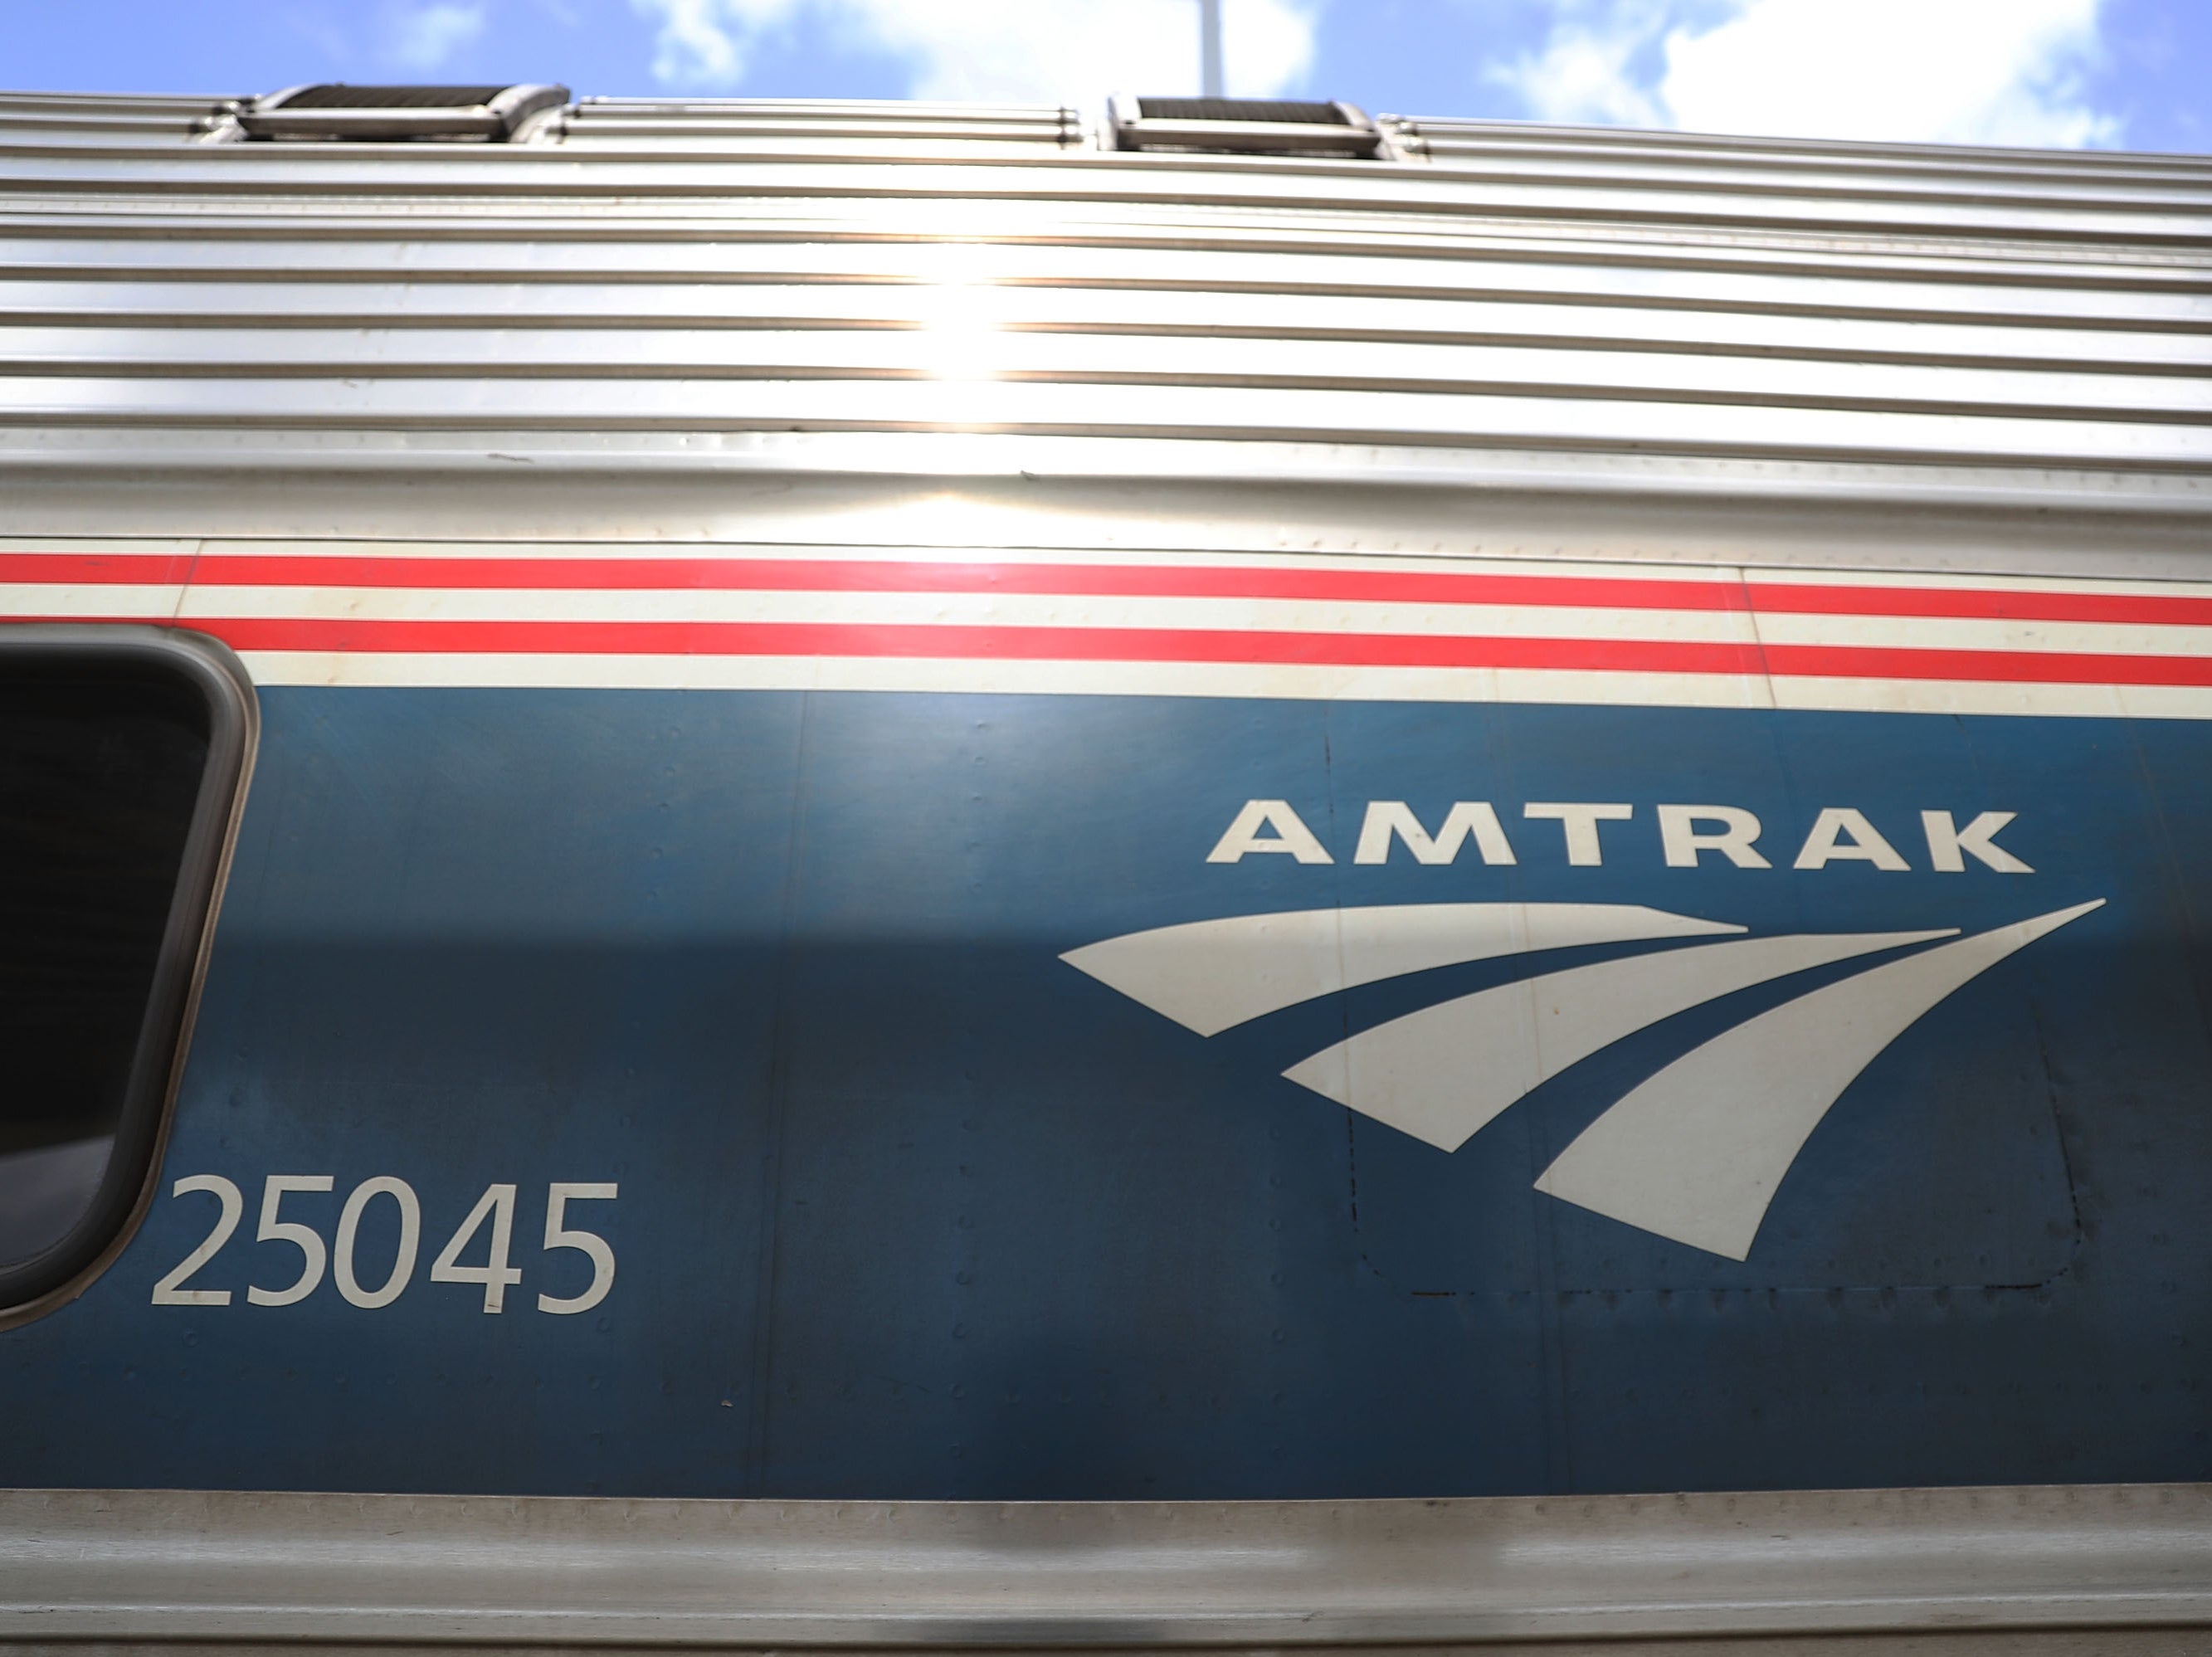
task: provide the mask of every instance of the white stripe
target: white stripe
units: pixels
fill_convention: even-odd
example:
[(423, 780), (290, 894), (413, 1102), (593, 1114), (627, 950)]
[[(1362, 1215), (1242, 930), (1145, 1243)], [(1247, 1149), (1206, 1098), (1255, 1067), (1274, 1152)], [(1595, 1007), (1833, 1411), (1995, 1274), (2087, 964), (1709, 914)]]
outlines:
[(1778, 614), (1759, 611), (1755, 627), (1761, 643), (1775, 645), (1834, 645), (1928, 649), (2198, 657), (2212, 655), (2212, 626), (2002, 620), (1998, 619)]
[(2212, 598), (2212, 584), (2154, 579), (2122, 580), (2101, 576), (2039, 576), (1949, 572), (1835, 570), (1794, 564), (1786, 566), (1745, 565), (1737, 572), (1754, 585), (1848, 588), (1887, 588), (2000, 594), (2047, 595), (2094, 594), (2103, 596), (2194, 598)]
[(175, 616), (186, 590), (180, 585), (137, 585), (92, 586), (54, 584), (0, 583), (0, 616), (23, 618), (118, 617), (166, 619)]
[(203, 544), (196, 539), (138, 537), (125, 538), (57, 536), (0, 536), (0, 554), (13, 555), (49, 554), (58, 556), (115, 555), (189, 557)]
[(2010, 684), (1839, 678), (1765, 679), (1754, 676), (1539, 670), (1476, 670), (1186, 663), (1048, 662), (632, 654), (285, 652), (244, 652), (251, 674), (262, 685), (896, 691), (912, 692), (1741, 708), (2193, 719), (2212, 719), (2212, 688)]
[(373, 652), (252, 651), (243, 658), (261, 684), (885, 690), (987, 694), (1035, 694), (1467, 702), (1525, 701), (1743, 707), (1771, 705), (1765, 681), (1751, 676), (1514, 671), (1449, 669), (1151, 662), (1085, 662), (501, 652)]
[(2103, 684), (2036, 684), (1989, 681), (1950, 681), (1778, 676), (1769, 680), (1775, 707), (1792, 710), (2084, 717), (2212, 718), (2212, 689), (2199, 687), (2118, 687)]

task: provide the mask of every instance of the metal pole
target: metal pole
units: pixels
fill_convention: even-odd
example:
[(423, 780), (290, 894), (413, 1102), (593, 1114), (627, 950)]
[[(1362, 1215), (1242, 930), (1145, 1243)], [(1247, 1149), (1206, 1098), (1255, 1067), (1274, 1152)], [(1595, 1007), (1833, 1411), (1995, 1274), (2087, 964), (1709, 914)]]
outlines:
[(1203, 95), (1212, 99), (1224, 96), (1224, 83), (1221, 15), (1221, 0), (1200, 0), (1201, 34), (1201, 78)]

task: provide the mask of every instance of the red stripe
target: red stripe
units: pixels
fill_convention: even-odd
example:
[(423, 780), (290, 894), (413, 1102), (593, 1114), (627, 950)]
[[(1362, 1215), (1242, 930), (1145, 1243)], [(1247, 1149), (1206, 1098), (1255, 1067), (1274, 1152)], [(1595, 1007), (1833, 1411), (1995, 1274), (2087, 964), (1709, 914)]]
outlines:
[(49, 553), (0, 553), (0, 583), (29, 583), (65, 585), (155, 584), (176, 586), (184, 582), (191, 565), (191, 555), (138, 553), (64, 554)]
[(1820, 677), (2060, 684), (2212, 686), (2212, 658), (2081, 652), (1958, 650), (1769, 645), (1764, 648), (1769, 671), (1776, 677)]
[(1736, 585), (1723, 580), (1662, 583), (1641, 580), (1186, 565), (1143, 566), (818, 559), (374, 559), (285, 560), (287, 565), (313, 564), (273, 578), (247, 567), (252, 561), (227, 557), (204, 561), (195, 584), (462, 587), (507, 589), (621, 589), (1304, 599), (1447, 604), (1574, 604), (1703, 610), (1742, 608)]
[[(1252, 598), (1741, 610), (1741, 585), (1722, 577), (1673, 581), (1599, 577), (1190, 566), (1145, 566), (757, 558), (521, 558), (235, 554), (205, 554), (190, 573), (195, 589), (241, 586), (438, 590), (744, 591)], [(107, 584), (177, 580), (167, 560), (133, 555), (81, 558), (72, 555), (0, 555), (0, 582)]]
[(1085, 628), (650, 622), (453, 622), (343, 619), (240, 618), (191, 622), (240, 650), (360, 652), (612, 654), (1092, 662), (1172, 662), (1255, 665), (1514, 669), (2066, 684), (2212, 686), (2212, 658), (2115, 654), (1778, 645), (1759, 647), (1724, 642)]
[(70, 585), (180, 584), (188, 574), (193, 588), (246, 586), (438, 590), (745, 591), (1232, 598), (1765, 613), (2212, 626), (2212, 597), (1784, 583), (1722, 578), (1679, 580), (1601, 576), (1206, 566), (1141, 566), (753, 558), (514, 558), (216, 553), (192, 561), (179, 554), (0, 554), (0, 582)]

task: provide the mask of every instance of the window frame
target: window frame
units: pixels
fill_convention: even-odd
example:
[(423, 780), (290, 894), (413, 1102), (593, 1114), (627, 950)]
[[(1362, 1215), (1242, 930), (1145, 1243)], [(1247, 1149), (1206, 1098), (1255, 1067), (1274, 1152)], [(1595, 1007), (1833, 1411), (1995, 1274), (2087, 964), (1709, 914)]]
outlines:
[(251, 677), (234, 653), (212, 637), (179, 628), (140, 623), (0, 623), (0, 658), (12, 663), (28, 658), (94, 670), (103, 663), (169, 677), (198, 696), (208, 717), (208, 754), (186, 835), (115, 1132), (115, 1146), (90, 1203), (67, 1232), (40, 1253), (0, 1270), (0, 1330), (33, 1320), (78, 1296), (118, 1257), (134, 1235), (149, 1205), (168, 1134), (214, 930), (258, 738), (258, 705)]

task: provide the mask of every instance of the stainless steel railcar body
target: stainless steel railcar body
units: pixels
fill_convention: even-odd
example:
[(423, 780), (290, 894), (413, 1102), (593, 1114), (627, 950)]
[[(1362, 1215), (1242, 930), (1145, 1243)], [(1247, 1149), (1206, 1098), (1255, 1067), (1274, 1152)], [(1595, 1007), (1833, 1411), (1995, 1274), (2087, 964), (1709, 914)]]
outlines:
[(61, 1278), (23, 1290), (0, 1344), (0, 1637), (17, 1640), (1089, 1646), (1753, 1639), (1774, 1650), (1936, 1636), (2028, 1649), (2194, 1649), (2206, 1624), (2212, 1184), (2203, 906), (2212, 900), (2211, 171), (2202, 160), (1770, 142), (1384, 118), (1371, 156), (1113, 150), (1066, 109), (593, 100), (519, 118), (504, 143), (257, 141), (212, 100), (12, 97), (0, 121), (0, 678), (40, 652), (186, 652), (210, 701), (195, 878), (165, 935), (189, 1057), (118, 1141)]

